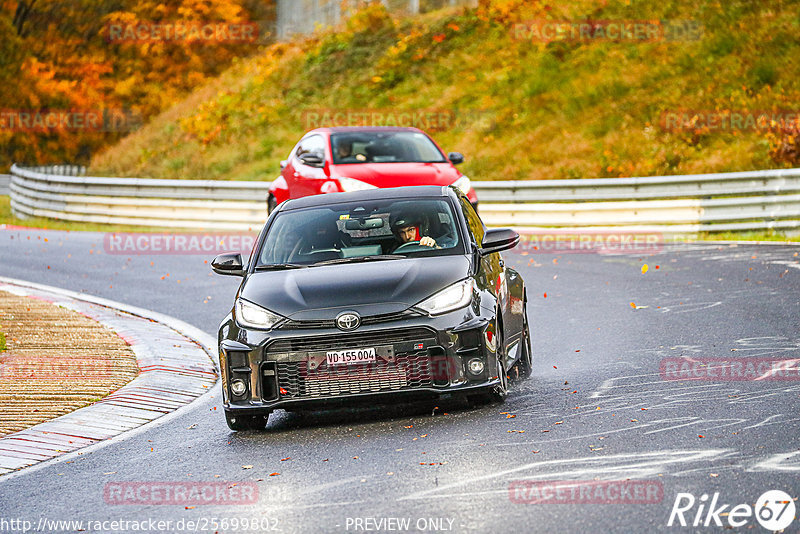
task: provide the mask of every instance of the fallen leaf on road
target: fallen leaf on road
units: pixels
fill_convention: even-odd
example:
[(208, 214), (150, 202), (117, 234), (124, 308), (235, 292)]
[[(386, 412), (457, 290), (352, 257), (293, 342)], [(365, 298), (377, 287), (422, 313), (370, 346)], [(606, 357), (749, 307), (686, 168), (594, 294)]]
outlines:
[(648, 264), (643, 264), (641, 268), (641, 273), (644, 274), (647, 272), (648, 272), (649, 267)]
[(253, 467), (253, 465), (242, 465), (242, 469), (252, 469)]
[(270, 477), (275, 476), (277, 476), (281, 474), (278, 472), (274, 472), (269, 475)]

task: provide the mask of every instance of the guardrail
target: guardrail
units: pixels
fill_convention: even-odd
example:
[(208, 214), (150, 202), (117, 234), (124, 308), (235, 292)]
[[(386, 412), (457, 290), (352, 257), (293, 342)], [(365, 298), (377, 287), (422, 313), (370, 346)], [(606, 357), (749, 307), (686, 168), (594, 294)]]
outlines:
[[(700, 175), (630, 178), (526, 181), (472, 182), (479, 196), (481, 216), (489, 226), (511, 226), (533, 230), (547, 228), (588, 228), (598, 231), (623, 228), (631, 232), (658, 232), (666, 234), (689, 234), (704, 231), (800, 229), (800, 168)], [(192, 228), (240, 230), (257, 229), (265, 220), (268, 182), (240, 182), (97, 177), (82, 176), (86, 169), (68, 166), (25, 168), (14, 165), (11, 170), (11, 208), (20, 217), (45, 217), (78, 221), (171, 228)]]

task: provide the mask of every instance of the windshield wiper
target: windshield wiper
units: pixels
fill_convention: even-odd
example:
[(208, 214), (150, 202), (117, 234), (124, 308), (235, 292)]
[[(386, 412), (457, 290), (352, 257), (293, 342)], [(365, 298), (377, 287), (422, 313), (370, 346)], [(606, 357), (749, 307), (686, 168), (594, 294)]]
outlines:
[(306, 268), (309, 266), (307, 265), (288, 263), (278, 263), (276, 264), (269, 264), (259, 265), (255, 267), (256, 271), (278, 270), (291, 269)]
[(407, 258), (403, 255), (393, 254), (385, 254), (387, 255), (357, 256), (345, 258), (340, 258), (323, 261), (312, 264), (312, 266), (316, 266), (337, 264), (352, 263), (370, 261), (393, 260)]

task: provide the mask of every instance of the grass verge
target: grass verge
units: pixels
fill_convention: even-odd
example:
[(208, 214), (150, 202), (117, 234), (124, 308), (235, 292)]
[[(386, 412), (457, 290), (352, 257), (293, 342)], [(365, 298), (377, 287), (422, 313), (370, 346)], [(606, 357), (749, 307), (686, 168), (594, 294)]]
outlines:
[(705, 232), (698, 235), (698, 240), (705, 241), (763, 241), (786, 242), (800, 242), (800, 234), (787, 234), (778, 232), (758, 231), (746, 231), (742, 232)]
[[(752, 113), (761, 110), (796, 110), (800, 97), (800, 44), (797, 0), (698, 2), (686, 0), (659, 2), (576, 0), (572, 2), (543, 3), (526, 0), (486, 0), (476, 9), (448, 9), (409, 19), (388, 14), (377, 2), (356, 13), (339, 28), (268, 47), (255, 57), (238, 61), (232, 68), (102, 154), (95, 155), (90, 172), (95, 175), (234, 180), (272, 180), (280, 173), (279, 165), (304, 132), (318, 126), (364, 121), (356, 115), (365, 112), (399, 124), (399, 113), (444, 111), (448, 124), (419, 122), (448, 151), (462, 151), (467, 158), (461, 169), (475, 181), (674, 175), (764, 169), (800, 165), (800, 160), (779, 155), (797, 154), (771, 129), (732, 123), (724, 127), (711, 116), (708, 127), (700, 120), (718, 110)], [(541, 40), (524, 30), (534, 21), (687, 21), (698, 25), (699, 35), (641, 41), (633, 39)], [(670, 127), (664, 117), (682, 117)]]

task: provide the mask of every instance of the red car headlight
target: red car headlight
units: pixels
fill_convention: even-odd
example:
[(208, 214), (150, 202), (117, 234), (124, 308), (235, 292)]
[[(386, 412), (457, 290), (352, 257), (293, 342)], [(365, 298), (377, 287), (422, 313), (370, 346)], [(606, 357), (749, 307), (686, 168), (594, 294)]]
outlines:
[(339, 177), (338, 179), (342, 192), (348, 192), (359, 191), (372, 189), (376, 189), (377, 187), (371, 184), (356, 179), (344, 177)]

